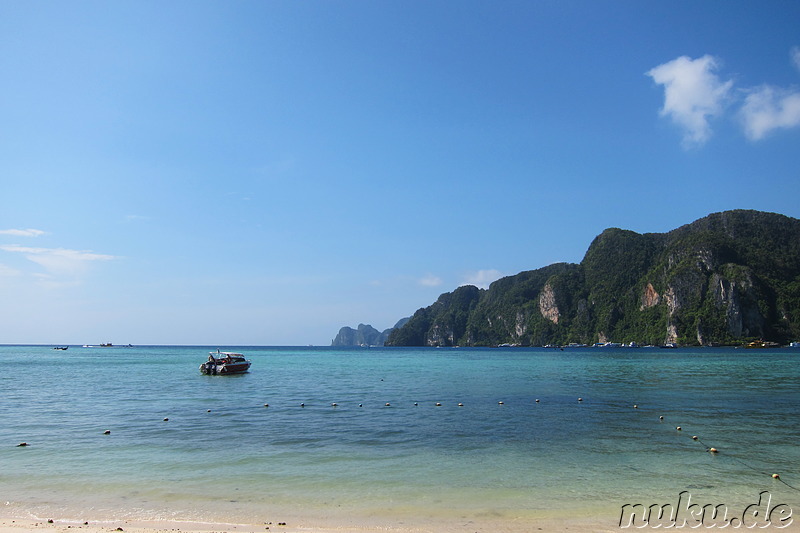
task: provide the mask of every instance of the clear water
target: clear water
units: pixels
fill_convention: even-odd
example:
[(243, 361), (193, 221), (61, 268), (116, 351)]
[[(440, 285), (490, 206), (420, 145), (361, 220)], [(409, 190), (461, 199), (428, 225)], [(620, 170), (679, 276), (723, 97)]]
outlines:
[[(259, 523), (299, 516), (324, 521), (368, 520), (394, 526), (412, 517), (432, 519), (483, 517), (512, 520), (524, 516), (593, 516), (612, 525), (625, 503), (674, 503), (681, 491), (690, 491), (694, 501), (743, 507), (757, 501), (761, 490), (800, 511), (800, 465), (800, 350), (675, 349), (370, 349), (218, 347), (244, 353), (253, 363), (250, 373), (236, 376), (205, 376), (197, 369), (214, 347), (71, 348), (61, 352), (45, 346), (0, 346), (0, 501), (7, 516), (84, 520), (157, 519)], [(721, 450), (716, 456), (706, 451), (708, 445)], [(785, 483), (771, 478), (776, 471)]]

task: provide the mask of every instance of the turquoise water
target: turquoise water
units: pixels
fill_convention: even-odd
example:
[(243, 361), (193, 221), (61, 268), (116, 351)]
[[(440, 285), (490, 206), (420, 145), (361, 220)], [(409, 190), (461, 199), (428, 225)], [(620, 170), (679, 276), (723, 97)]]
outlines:
[[(41, 346), (0, 346), (0, 495), (6, 516), (82, 519), (164, 519), (198, 521), (255, 522), (303, 517), (338, 522), (361, 519), (395, 525), (412, 516), (441, 519), (487, 516), (511, 520), (521, 516), (592, 516), (611, 525), (619, 519), (621, 505), (676, 502), (679, 492), (690, 490), (694, 501), (741, 507), (757, 501), (762, 490), (800, 510), (800, 453), (800, 350), (675, 349), (370, 349), (218, 347), (244, 353), (253, 363), (250, 373), (237, 376), (204, 376), (197, 367), (215, 347), (71, 348), (64, 352)], [(716, 456), (706, 452), (709, 445), (721, 450)]]

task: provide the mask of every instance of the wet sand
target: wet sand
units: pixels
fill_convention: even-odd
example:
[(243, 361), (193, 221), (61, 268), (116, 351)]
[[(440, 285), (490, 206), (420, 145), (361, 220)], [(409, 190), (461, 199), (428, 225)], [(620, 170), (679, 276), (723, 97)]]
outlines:
[(321, 525), (308, 522), (268, 522), (261, 524), (202, 523), (180, 522), (145, 522), (129, 521), (107, 522), (74, 522), (55, 519), (37, 520), (0, 518), (0, 533), (206, 533), (392, 533), (534, 533), (538, 531), (558, 533), (574, 532), (606, 533), (621, 530), (612, 524), (602, 525), (594, 519), (565, 519), (552, 518), (512, 520), (495, 520), (488, 518), (480, 520), (468, 520), (394, 526), (382, 526), (373, 524)]

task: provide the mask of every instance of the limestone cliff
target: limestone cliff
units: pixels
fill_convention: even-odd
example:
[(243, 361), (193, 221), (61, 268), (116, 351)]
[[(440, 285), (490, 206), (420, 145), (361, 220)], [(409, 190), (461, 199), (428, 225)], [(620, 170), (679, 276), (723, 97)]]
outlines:
[(346, 326), (341, 328), (336, 336), (332, 341), (331, 346), (345, 347), (350, 346), (383, 346), (391, 333), (395, 328), (402, 327), (410, 318), (404, 318), (393, 327), (380, 332), (370, 325), (361, 324), (355, 329)]
[(556, 303), (555, 293), (551, 284), (550, 283), (546, 283), (539, 297), (539, 310), (542, 315), (543, 316), (555, 324), (558, 324), (560, 312)]
[(782, 342), (800, 339), (800, 221), (778, 214), (739, 210), (713, 214), (670, 232), (645, 234), (614, 228), (603, 231), (592, 243), (580, 265), (561, 263), (496, 280), (488, 290), (463, 287), (441, 296), (434, 305), (419, 310), (405, 326), (390, 333), (389, 345), (494, 345), (505, 343), (532, 345), (603, 342), (707, 344), (731, 344), (754, 338)]

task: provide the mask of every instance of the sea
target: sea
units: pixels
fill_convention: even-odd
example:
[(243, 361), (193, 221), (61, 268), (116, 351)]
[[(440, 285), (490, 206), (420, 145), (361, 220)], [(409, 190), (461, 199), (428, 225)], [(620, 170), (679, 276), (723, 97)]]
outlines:
[[(740, 516), (755, 505), (800, 509), (800, 350), (712, 348), (374, 348), (199, 346), (54, 347), (5, 345), (0, 350), (0, 515), (11, 518), (107, 521), (126, 520), (240, 524), (345, 525), (398, 528), (433, 524), (429, 530), (477, 531), (479, 524), (504, 524), (507, 531), (524, 530), (539, 520), (590, 519), (613, 530), (624, 519), (625, 507), (691, 503), (726, 507), (730, 516)], [(209, 377), (198, 370), (210, 351), (239, 351), (253, 362), (248, 374)]]

